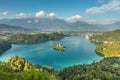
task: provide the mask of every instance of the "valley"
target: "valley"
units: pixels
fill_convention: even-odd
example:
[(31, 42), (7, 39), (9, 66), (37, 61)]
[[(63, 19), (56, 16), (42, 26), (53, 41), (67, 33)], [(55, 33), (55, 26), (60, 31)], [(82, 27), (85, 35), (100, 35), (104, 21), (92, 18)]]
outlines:
[[(67, 80), (65, 79), (73, 80), (84, 79), (82, 80), (99, 79), (113, 79), (118, 80), (120, 79), (119, 74), (119, 65), (120, 67), (119, 60), (119, 49), (120, 49), (119, 42), (119, 34), (120, 30), (114, 30), (116, 31), (111, 31), (103, 33), (92, 32), (86, 33), (88, 32), (64, 32), (64, 34), (61, 32), (25, 32), (21, 33), (19, 32), (15, 33), (11, 32), (1, 32), (1, 42), (0, 47), (1, 51), (0, 60), (3, 62), (0, 62), (0, 72), (2, 72), (0, 79), (3, 79), (3, 76), (8, 76), (4, 79), (8, 80), (12, 78), (10, 77), (13, 77), (12, 80), (17, 79), (17, 80), (22, 79), (28, 79), (32, 80), (36, 79), (49, 80)], [(67, 48), (65, 51), (61, 52), (56, 51), (51, 47), (55, 44), (60, 42), (62, 42)], [(9, 40), (12, 44), (8, 43)], [(102, 55), (102, 56), (98, 55), (98, 53)], [(8, 42), (2, 42), (3, 41), (7, 41)], [(9, 71), (8, 75), (6, 73)], [(14, 74), (14, 78), (12, 75)], [(101, 76), (98, 75), (101, 74)], [(89, 37), (84, 37), (87, 36)], [(66, 59), (67, 56), (67, 61)], [(104, 57), (105, 59), (102, 58)], [(30, 61), (31, 63), (28, 62)]]
[(0, 80), (120, 80), (120, 0), (0, 0)]

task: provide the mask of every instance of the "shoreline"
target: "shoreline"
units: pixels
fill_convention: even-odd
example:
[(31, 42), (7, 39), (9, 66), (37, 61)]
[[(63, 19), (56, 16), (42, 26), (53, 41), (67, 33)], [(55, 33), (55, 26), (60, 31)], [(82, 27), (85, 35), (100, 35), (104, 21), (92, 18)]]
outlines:
[(8, 50), (12, 47), (12, 44), (9, 42), (2, 42), (0, 45), (0, 50), (1, 48), (0, 53), (1, 54)]

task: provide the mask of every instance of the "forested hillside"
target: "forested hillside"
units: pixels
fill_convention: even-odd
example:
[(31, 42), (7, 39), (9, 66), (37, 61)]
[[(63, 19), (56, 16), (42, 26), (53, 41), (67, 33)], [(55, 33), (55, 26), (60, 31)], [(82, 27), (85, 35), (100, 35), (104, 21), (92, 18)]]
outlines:
[(99, 42), (112, 41), (118, 41), (116, 42), (120, 41), (120, 36), (119, 38), (120, 34), (120, 29), (118, 30), (106, 32), (103, 33), (98, 35), (94, 35), (91, 37), (90, 38), (91, 40), (95, 42)]
[(50, 67), (43, 67), (39, 65), (34, 65), (30, 63), (30, 62), (19, 56), (13, 56), (15, 57), (11, 57), (8, 61), (4, 62), (0, 62), (0, 79), (3, 80), (120, 80), (120, 58), (112, 57), (114, 58), (108, 58), (104, 59), (99, 62), (93, 62), (92, 64), (80, 65), (70, 67), (62, 69), (63, 70), (57, 71), (56, 71)]
[(16, 56), (11, 58), (6, 62), (0, 62), (0, 80), (59, 80), (54, 76), (56, 75), (49, 74), (47, 71), (40, 67), (38, 68), (27, 61), (23, 58), (18, 56)]
[(43, 41), (56, 40), (62, 39), (65, 35), (64, 34), (60, 32), (61, 33), (57, 32), (52, 32), (54, 33), (25, 33), (21, 34), (23, 33), (17, 34), (13, 34), (9, 37), (9, 41), (13, 43), (35, 43)]
[(99, 53), (101, 53), (105, 56), (103, 57), (120, 57), (120, 36), (119, 38), (120, 34), (120, 30), (114, 30), (116, 31), (111, 31), (103, 33), (104, 34), (95, 35), (91, 36), (90, 39), (92, 41), (96, 43), (96, 42), (103, 43), (99, 45), (98, 45), (95, 50)]
[(84, 65), (80, 65), (67, 68), (64, 69), (60, 71), (59, 75), (61, 78), (61, 80), (120, 80), (120, 58), (109, 58), (105, 59), (101, 60), (103, 61), (97, 62), (93, 62), (92, 64)]

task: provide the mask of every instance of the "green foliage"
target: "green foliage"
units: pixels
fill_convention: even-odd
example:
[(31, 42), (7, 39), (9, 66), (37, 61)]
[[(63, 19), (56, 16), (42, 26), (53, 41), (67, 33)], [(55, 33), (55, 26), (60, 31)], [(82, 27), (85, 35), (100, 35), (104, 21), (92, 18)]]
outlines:
[(57, 77), (56, 79), (54, 75), (50, 75), (48, 72), (39, 70), (36, 70), (36, 68), (33, 68), (33, 69), (25, 73), (25, 76), (27, 76), (23, 79), (28, 80), (57, 80)]
[(16, 43), (34, 43), (44, 41), (55, 40), (62, 39), (64, 36), (64, 34), (56, 32), (52, 33), (30, 33), (16, 34), (12, 34), (9, 39), (11, 42)]
[(60, 44), (57, 44), (53, 45), (53, 49), (60, 51), (64, 51), (66, 49), (64, 45), (63, 47), (63, 45), (59, 43)]
[[(64, 69), (60, 71), (59, 75), (61, 78), (61, 80), (120, 80), (120, 58), (108, 58), (106, 59), (105, 59), (98, 63), (97, 61), (95, 64), (95, 62), (91, 64), (87, 65), (80, 65), (67, 68)], [(117, 64), (117, 67), (113, 66)]]
[[(45, 70), (41, 69), (39, 69), (36, 67), (32, 65), (27, 61), (23, 58), (18, 56), (17, 56), (10, 58), (6, 63), (2, 62), (0, 62), (0, 80), (58, 80), (55, 76), (55, 75), (49, 73)], [(22, 68), (18, 66), (21, 65), (22, 67)], [(29, 68), (31, 65), (32, 67), (29, 69)], [(23, 68), (27, 67), (26, 68), (26, 69)]]
[(16, 56), (12, 57), (5, 63), (11, 65), (14, 71), (23, 71), (23, 70), (27, 71), (31, 70), (32, 66), (33, 68), (32, 64), (31, 64), (26, 60), (23, 58), (19, 56)]
[(94, 35), (90, 37), (90, 40), (94, 42), (102, 42), (103, 44), (98, 45), (95, 50), (97, 52), (103, 54), (105, 58), (108, 57), (120, 57), (120, 36), (119, 38), (120, 34), (120, 30), (116, 30), (114, 31), (106, 32), (102, 34), (98, 35)]
[(106, 41), (111, 42), (111, 41), (115, 42), (119, 42), (120, 40), (120, 36), (119, 38), (120, 34), (120, 30), (114, 30), (116, 31), (112, 31), (106, 32), (102, 34), (90, 36), (90, 40), (94, 42), (102, 42)]
[(102, 44), (97, 46), (95, 50), (98, 52), (102, 53), (106, 59), (107, 56), (108, 57), (120, 57), (120, 43), (111, 43), (113, 44), (105, 43), (107, 44)]
[(17, 72), (13, 71), (11, 67), (8, 65), (1, 65), (0, 68), (0, 80), (57, 80), (57, 78), (53, 75), (51, 75), (47, 72), (42, 71), (38, 71), (35, 69), (33, 69), (29, 71), (23, 71)]
[[(94, 62), (91, 64), (85, 65), (81, 65), (65, 68), (62, 70), (58, 72), (56, 71), (51, 67), (45, 66), (43, 67), (39, 65), (32, 65), (27, 61), (23, 58), (18, 56), (17, 56), (10, 58), (6, 63), (4, 62), (0, 62), (0, 80), (120, 80), (120, 58), (115, 58), (117, 57), (111, 58), (106, 58), (102, 60), (99, 62)], [(32, 66), (31, 69), (27, 70), (24, 70), (24, 66), (23, 69), (17, 71), (13, 69), (14, 65), (16, 68), (16, 64), (17, 64), (17, 66), (19, 62), (19, 65), (27, 63), (30, 65), (28, 66)], [(16, 63), (15, 65), (14, 63), (15, 63)]]

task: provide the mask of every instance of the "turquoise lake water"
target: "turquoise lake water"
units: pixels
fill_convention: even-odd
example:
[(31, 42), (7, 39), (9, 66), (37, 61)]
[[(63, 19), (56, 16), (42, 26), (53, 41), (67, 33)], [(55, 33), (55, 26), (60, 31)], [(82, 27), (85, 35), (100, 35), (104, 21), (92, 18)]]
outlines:
[[(0, 55), (0, 60), (4, 61), (8, 60), (11, 56), (15, 56), (18, 55), (23, 57), (29, 61), (30, 62), (34, 64), (38, 64), (51, 66), (56, 69), (58, 70), (63, 68), (66, 67), (67, 67), (80, 64), (89, 64), (93, 62), (94, 61), (99, 61), (104, 58), (96, 54), (96, 52), (94, 50), (96, 46), (96, 44), (90, 42), (87, 38), (83, 37), (75, 36), (71, 36), (73, 37), (66, 37), (59, 41), (50, 41), (41, 43), (33, 44), (12, 44), (12, 48)], [(61, 42), (67, 49), (65, 51), (61, 52), (57, 51), (52, 48), (53, 45), (59, 43), (57, 42)]]

